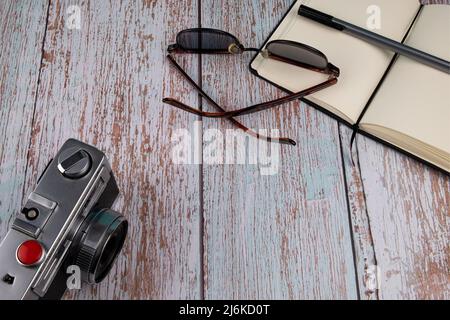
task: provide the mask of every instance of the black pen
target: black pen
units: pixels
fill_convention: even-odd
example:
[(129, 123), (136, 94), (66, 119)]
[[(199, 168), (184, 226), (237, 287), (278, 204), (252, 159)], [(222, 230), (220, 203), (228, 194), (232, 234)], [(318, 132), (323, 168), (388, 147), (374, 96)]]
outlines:
[(403, 55), (427, 65), (447, 73), (450, 74), (450, 62), (427, 53), (403, 44), (365, 29), (346, 22), (324, 13), (301, 4), (298, 14), (302, 16), (343, 32), (381, 47), (389, 49), (401, 55)]

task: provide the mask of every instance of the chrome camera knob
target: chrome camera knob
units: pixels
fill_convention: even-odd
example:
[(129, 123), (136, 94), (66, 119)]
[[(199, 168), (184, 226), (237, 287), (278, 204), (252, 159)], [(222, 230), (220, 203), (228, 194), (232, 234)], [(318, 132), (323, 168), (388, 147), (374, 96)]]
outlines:
[(57, 168), (65, 177), (73, 179), (77, 179), (81, 178), (86, 175), (89, 171), (91, 167), (92, 161), (90, 156), (88, 152), (82, 149), (78, 148), (71, 148), (61, 153), (58, 159), (58, 163)]

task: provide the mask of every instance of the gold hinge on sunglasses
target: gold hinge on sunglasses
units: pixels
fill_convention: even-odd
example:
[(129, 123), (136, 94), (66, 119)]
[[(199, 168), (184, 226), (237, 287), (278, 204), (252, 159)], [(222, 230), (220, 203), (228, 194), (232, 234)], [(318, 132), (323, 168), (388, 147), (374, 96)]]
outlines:
[(228, 52), (232, 54), (238, 54), (242, 52), (242, 50), (236, 43), (232, 43), (228, 48)]

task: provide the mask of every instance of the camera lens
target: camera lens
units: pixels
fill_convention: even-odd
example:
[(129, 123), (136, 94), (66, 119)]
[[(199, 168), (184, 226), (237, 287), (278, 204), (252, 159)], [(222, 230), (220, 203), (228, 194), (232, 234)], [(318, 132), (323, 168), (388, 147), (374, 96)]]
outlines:
[(123, 245), (127, 231), (126, 223), (122, 223), (117, 226), (117, 228), (107, 241), (103, 251), (100, 257), (99, 262), (97, 268), (95, 272), (95, 282), (100, 282), (106, 277), (110, 270), (113, 264)]
[(78, 234), (80, 238), (79, 245), (76, 250), (78, 251), (75, 264), (79, 266), (82, 272), (82, 280), (88, 283), (99, 283), (106, 277), (111, 269), (116, 258), (121, 250), (127, 234), (128, 224), (124, 217), (120, 214), (112, 210), (102, 210), (102, 211), (90, 213), (84, 222)]

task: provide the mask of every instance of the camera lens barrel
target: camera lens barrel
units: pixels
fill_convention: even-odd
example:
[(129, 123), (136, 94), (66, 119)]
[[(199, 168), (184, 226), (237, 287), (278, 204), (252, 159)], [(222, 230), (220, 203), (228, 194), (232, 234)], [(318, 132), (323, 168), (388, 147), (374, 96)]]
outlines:
[(73, 253), (76, 255), (75, 264), (80, 267), (82, 280), (87, 283), (92, 284), (101, 282), (108, 274), (117, 256), (121, 250), (127, 234), (128, 224), (124, 217), (119, 213), (109, 209), (105, 209), (100, 211), (90, 213), (84, 222), (78, 233), (80, 239)]

